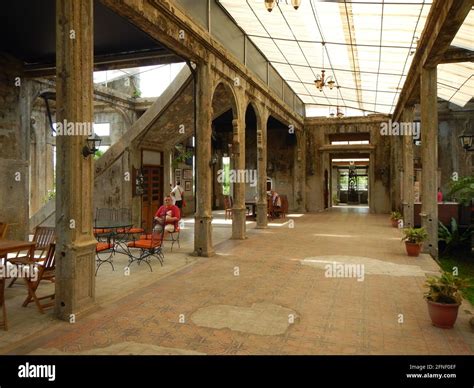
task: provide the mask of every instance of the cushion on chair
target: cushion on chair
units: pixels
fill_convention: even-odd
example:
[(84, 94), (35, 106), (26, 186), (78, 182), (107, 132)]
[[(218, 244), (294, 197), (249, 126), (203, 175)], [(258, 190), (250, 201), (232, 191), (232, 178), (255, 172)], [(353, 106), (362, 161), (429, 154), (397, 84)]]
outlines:
[(96, 244), (96, 252), (100, 252), (111, 249), (114, 247), (114, 244), (105, 242), (100, 242)]
[(136, 248), (149, 249), (159, 247), (161, 244), (161, 240), (156, 240), (146, 239), (144, 240), (139, 240), (131, 242), (130, 242), (126, 245), (129, 247)]
[(112, 233), (112, 230), (111, 229), (99, 228), (94, 228), (93, 231), (94, 234), (107, 234)]

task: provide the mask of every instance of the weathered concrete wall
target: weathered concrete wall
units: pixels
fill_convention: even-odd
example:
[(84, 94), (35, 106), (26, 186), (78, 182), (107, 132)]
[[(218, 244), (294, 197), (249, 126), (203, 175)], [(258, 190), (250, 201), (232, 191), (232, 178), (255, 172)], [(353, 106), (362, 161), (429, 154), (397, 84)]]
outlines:
[(55, 140), (53, 136), (50, 127), (49, 119), (42, 99), (36, 98), (33, 109), (31, 113), (30, 140), (30, 149), (29, 188), (30, 194), (29, 205), (30, 203), (29, 214), (30, 218), (34, 214), (49, 200), (48, 196), (54, 187), (54, 156), (53, 158)]
[[(306, 209), (311, 212), (324, 210), (324, 171), (331, 173), (330, 154), (353, 153), (370, 154), (369, 183), (369, 205), (371, 212), (380, 213), (387, 213), (391, 210), (390, 197), (390, 158), (386, 157), (390, 154), (390, 137), (380, 135), (380, 123), (388, 120), (387, 116), (374, 116), (363, 118), (326, 119), (308, 119), (305, 126), (306, 133), (306, 154), (307, 158), (306, 171), (306, 187), (307, 193), (306, 202)], [(329, 137), (334, 134), (352, 134), (355, 133), (370, 133), (370, 146), (363, 146), (344, 149), (338, 148), (331, 149)], [(329, 207), (333, 200), (329, 198)], [(319, 148), (324, 147), (324, 151)]]
[[(0, 187), (0, 222), (16, 224), (9, 227), (8, 238), (24, 239), (27, 235), (28, 219), (28, 186), (29, 174), (28, 170), (29, 148), (29, 133), (26, 132), (29, 127), (30, 114), (23, 110), (20, 101), (28, 98), (29, 83), (22, 78), (20, 63), (0, 53)], [(21, 82), (17, 87), (14, 82)]]
[[(453, 173), (457, 173), (459, 177), (471, 176), (474, 175), (474, 153), (470, 152), (465, 152), (461, 146), (459, 136), (465, 131), (469, 133), (474, 133), (474, 102), (470, 102), (463, 109), (447, 102), (438, 102), (438, 109), (439, 128), (438, 137), (438, 166), (440, 186), (442, 191), (445, 196), (449, 191), (449, 187)], [(420, 146), (415, 146), (416, 156), (421, 156), (419, 153)], [(415, 113), (415, 119), (419, 119), (419, 106)]]

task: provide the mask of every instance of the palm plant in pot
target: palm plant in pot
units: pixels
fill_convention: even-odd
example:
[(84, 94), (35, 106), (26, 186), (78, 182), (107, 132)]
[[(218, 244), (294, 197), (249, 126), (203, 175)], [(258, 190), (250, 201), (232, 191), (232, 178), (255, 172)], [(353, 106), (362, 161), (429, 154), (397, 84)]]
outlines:
[(407, 228), (403, 229), (404, 236), (401, 241), (405, 241), (406, 249), (408, 256), (418, 257), (421, 250), (422, 243), (427, 239), (428, 235), (424, 227), (419, 228)]
[(459, 307), (462, 301), (462, 291), (471, 286), (471, 280), (458, 277), (449, 272), (445, 271), (439, 276), (429, 277), (426, 281), (425, 285), (428, 289), (424, 296), (427, 302), (430, 317), (434, 326), (442, 328), (452, 328), (456, 321)]
[(390, 220), (391, 218), (392, 227), (398, 227), (399, 222), (403, 217), (401, 213), (397, 211), (392, 211), (391, 213)]

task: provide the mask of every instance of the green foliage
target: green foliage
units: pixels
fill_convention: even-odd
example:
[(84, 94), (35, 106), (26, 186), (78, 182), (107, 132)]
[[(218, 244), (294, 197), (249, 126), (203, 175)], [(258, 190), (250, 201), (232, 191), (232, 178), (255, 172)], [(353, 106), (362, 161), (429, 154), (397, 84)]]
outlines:
[(337, 194), (334, 194), (332, 198), (333, 202), (334, 205), (338, 205), (340, 202)]
[(469, 177), (463, 177), (457, 180), (450, 183), (450, 190), (448, 194), (449, 197), (455, 199), (464, 205), (468, 205), (474, 198), (474, 175)]
[(400, 212), (396, 211), (392, 211), (391, 213), (391, 217), (389, 217), (393, 220), (399, 220), (403, 218), (402, 214)]
[[(439, 260), (442, 268), (446, 271), (452, 271), (456, 270), (460, 277), (469, 278), (474, 278), (474, 256), (471, 256), (467, 253), (463, 254), (458, 254), (450, 256), (444, 254), (440, 256)], [(470, 288), (463, 290), (463, 295), (474, 307), (474, 287), (470, 287)]]
[(404, 236), (402, 239), (402, 241), (406, 240), (407, 242), (412, 243), (417, 243), (417, 244), (421, 243), (426, 240), (428, 236), (426, 231), (423, 227), (421, 228), (404, 228), (403, 230)]
[(453, 304), (461, 303), (462, 299), (462, 292), (472, 286), (472, 279), (461, 278), (450, 273), (452, 272), (444, 271), (441, 276), (430, 277), (426, 280), (425, 285), (428, 289), (424, 296), (427, 300), (438, 303)]
[(102, 155), (103, 157), (104, 151), (100, 150), (97, 150), (95, 153), (93, 158), (95, 159), (93, 160), (98, 160)]
[(461, 234), (459, 230), (458, 225), (455, 219), (451, 218), (450, 228), (447, 228), (443, 223), (439, 222), (438, 235), (438, 241), (444, 241), (446, 244), (445, 252), (452, 252), (460, 248), (465, 245), (470, 241), (473, 231), (470, 226), (465, 232)]
[(180, 147), (178, 150), (177, 148), (177, 155), (175, 154), (176, 155), (172, 162), (172, 166), (175, 168), (177, 168), (178, 167), (180, 163), (185, 163), (187, 159), (192, 158), (194, 154), (192, 150), (187, 151), (183, 151)]

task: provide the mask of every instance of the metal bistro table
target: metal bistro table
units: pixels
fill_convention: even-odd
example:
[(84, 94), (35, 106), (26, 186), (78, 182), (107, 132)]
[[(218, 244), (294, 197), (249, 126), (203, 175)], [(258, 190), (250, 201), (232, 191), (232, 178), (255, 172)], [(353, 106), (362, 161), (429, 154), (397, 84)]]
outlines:
[(112, 259), (113, 255), (117, 251), (115, 247), (117, 244), (124, 252), (128, 252), (125, 239), (121, 239), (120, 236), (125, 235), (125, 233), (119, 233), (118, 230), (122, 229), (126, 230), (132, 227), (134, 225), (128, 220), (106, 220), (102, 221), (96, 220), (95, 227), (93, 227), (97, 230), (107, 230), (107, 232), (101, 233), (96, 233), (96, 237), (100, 242), (99, 238), (102, 237), (107, 238), (107, 242), (112, 245), (111, 252), (107, 258), (103, 259), (96, 253), (96, 258), (97, 266), (96, 273), (102, 264), (107, 262), (111, 265), (113, 270), (114, 270)]
[[(0, 261), (3, 261), (4, 268), (6, 273), (6, 267), (7, 257), (8, 253), (14, 253), (19, 252), (25, 250), (29, 250), (29, 257), (34, 257), (35, 247), (36, 243), (34, 242), (15, 240), (0, 240)], [(4, 327), (4, 330), (8, 330), (6, 308), (4, 295), (5, 289), (5, 284), (6, 278), (2, 276), (0, 279), (0, 305), (2, 308), (3, 321), (0, 321), (0, 327)]]

